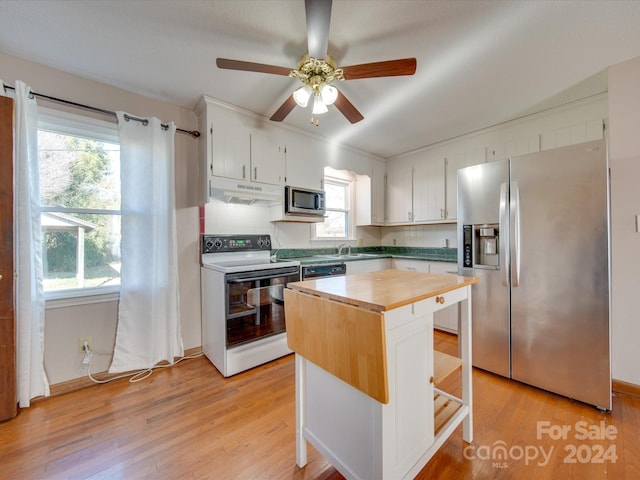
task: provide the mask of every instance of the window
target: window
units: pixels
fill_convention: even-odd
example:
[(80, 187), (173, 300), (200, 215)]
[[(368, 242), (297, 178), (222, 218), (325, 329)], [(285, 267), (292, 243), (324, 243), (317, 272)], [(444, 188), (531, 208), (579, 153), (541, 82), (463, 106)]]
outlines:
[(351, 211), (352, 195), (351, 181), (341, 178), (329, 176), (325, 176), (324, 188), (326, 196), (326, 217), (324, 222), (315, 225), (315, 239), (347, 239), (351, 237), (353, 228)]
[(116, 124), (79, 116), (39, 109), (38, 142), (40, 179), (43, 273), (44, 293), (54, 292), (54, 296), (77, 296), (115, 291), (120, 282), (120, 149)]

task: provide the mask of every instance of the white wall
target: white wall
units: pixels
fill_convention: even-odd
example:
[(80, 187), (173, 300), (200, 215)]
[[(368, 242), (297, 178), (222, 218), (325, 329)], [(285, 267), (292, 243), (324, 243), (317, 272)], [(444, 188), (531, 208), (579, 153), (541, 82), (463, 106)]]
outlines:
[(638, 342), (640, 338), (640, 316), (637, 298), (640, 291), (640, 234), (636, 230), (636, 215), (640, 214), (640, 58), (636, 58), (609, 68), (609, 94), (610, 142), (609, 146), (611, 170), (612, 268), (612, 340), (613, 378), (640, 386), (640, 364), (638, 352)]
[[(22, 80), (36, 92), (110, 110), (123, 110), (138, 116), (155, 116), (165, 121), (174, 121), (178, 127), (186, 129), (197, 129), (197, 119), (191, 110), (139, 95), (0, 53), (0, 79), (12, 86), (16, 80)], [(198, 193), (198, 163), (196, 141), (185, 135), (177, 134), (175, 142), (176, 160), (176, 192), (182, 332), (185, 349), (201, 346), (200, 325), (200, 301), (198, 240), (199, 236)], [(79, 369), (82, 354), (78, 351), (77, 338), (91, 336), (96, 349), (109, 352), (113, 350), (117, 317), (117, 302), (110, 302), (62, 308), (48, 309), (45, 318), (45, 368), (51, 385), (83, 376)], [(109, 364), (110, 356), (95, 358), (93, 371), (104, 371)], [(77, 109), (39, 100), (39, 104), (52, 108), (80, 113)], [(97, 118), (114, 120), (110, 117), (97, 114)]]

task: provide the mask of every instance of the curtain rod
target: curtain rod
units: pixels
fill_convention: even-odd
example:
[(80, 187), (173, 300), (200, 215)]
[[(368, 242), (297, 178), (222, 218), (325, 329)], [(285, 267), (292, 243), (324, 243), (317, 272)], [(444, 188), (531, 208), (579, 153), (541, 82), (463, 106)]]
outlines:
[[(38, 97), (51, 101), (60, 103), (100, 113), (117, 117), (116, 112), (67, 100), (54, 97), (30, 91), (32, 95)], [(200, 133), (197, 129), (192, 131), (179, 128), (176, 128), (176, 131), (185, 134), (187, 134), (194, 138), (200, 137)], [(138, 121), (146, 125), (148, 120), (127, 115), (125, 119), (130, 120)], [(3, 88), (15, 91), (15, 87), (5, 84)], [(168, 128), (168, 125), (162, 124), (162, 128)]]

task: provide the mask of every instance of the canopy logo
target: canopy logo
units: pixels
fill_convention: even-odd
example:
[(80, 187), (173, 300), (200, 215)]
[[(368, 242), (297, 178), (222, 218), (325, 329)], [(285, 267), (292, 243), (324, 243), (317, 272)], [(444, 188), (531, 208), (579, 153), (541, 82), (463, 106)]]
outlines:
[[(581, 420), (572, 425), (562, 425), (552, 424), (548, 421), (538, 421), (536, 425), (536, 440), (563, 442), (562, 448), (558, 448), (558, 452), (564, 455), (563, 462), (568, 464), (583, 463), (616, 463), (617, 457), (616, 445), (612, 443), (608, 445), (594, 442), (599, 441), (611, 442), (616, 439), (618, 434), (617, 428), (613, 425), (609, 425), (603, 420), (596, 424)], [(468, 460), (491, 460), (493, 468), (507, 468), (510, 461), (524, 461), (525, 465), (535, 465), (541, 467), (548, 465), (555, 450), (558, 445), (529, 445), (521, 446), (517, 445), (509, 446), (504, 440), (499, 440), (490, 445), (467, 445), (463, 450), (463, 457)], [(575, 440), (583, 443), (569, 443)]]

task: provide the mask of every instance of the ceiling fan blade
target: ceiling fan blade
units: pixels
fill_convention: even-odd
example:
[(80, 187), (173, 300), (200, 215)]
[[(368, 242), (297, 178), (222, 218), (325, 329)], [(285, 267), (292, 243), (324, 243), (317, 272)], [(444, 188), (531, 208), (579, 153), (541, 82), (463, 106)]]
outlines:
[(348, 99), (338, 90), (338, 96), (334, 104), (339, 111), (353, 124), (363, 120), (364, 117), (362, 115)]
[(283, 67), (235, 60), (222, 58), (217, 58), (216, 61), (217, 66), (222, 69), (227, 69), (256, 72), (280, 75), (289, 76), (291, 69)]
[(293, 109), (297, 105), (292, 94), (285, 101), (278, 109), (270, 118), (271, 121), (279, 121), (277, 122), (283, 121), (286, 117)]
[(329, 36), (332, 0), (305, 0), (305, 4), (307, 28), (308, 52), (309, 56), (313, 58), (324, 60), (327, 53)]
[(392, 76), (411, 75), (415, 74), (417, 62), (415, 58), (406, 58), (402, 59), (385, 61), (342, 67), (345, 80)]

